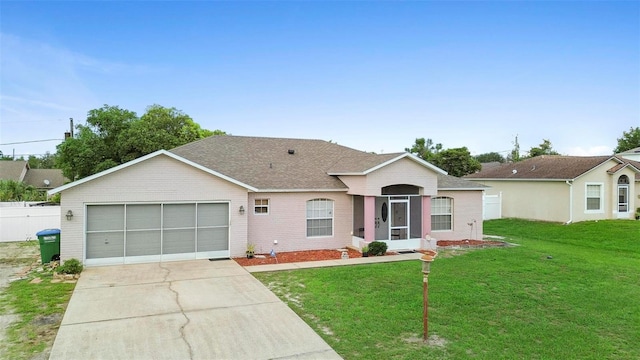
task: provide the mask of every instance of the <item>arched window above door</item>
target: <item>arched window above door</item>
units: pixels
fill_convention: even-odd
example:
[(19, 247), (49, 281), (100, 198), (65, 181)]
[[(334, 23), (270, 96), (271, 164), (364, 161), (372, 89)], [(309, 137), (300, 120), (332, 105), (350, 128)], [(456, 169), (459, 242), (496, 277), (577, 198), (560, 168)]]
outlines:
[(621, 175), (618, 179), (618, 184), (629, 184), (629, 179), (627, 175)]

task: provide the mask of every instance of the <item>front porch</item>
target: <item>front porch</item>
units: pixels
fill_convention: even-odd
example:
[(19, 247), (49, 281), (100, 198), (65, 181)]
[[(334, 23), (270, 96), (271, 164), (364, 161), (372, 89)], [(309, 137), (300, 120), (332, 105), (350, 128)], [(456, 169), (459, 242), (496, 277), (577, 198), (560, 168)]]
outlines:
[(431, 230), (431, 196), (420, 195), (420, 187), (409, 185), (392, 185), (381, 189), (382, 196), (369, 196), (353, 195), (353, 228), (352, 245), (359, 248), (373, 241), (380, 241), (386, 243), (389, 250), (405, 250), (428, 249), (435, 245), (430, 244), (428, 236)]

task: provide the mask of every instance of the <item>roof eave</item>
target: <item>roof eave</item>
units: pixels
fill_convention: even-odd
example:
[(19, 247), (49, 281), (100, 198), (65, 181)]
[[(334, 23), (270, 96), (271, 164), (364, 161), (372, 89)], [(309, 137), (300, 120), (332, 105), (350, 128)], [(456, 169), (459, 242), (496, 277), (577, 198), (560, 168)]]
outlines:
[(253, 192), (260, 193), (292, 193), (315, 192), (346, 192), (350, 189), (344, 188), (341, 188), (337, 189), (260, 189), (252, 190)]
[(245, 188), (250, 191), (257, 191), (258, 189), (242, 182), (215, 171), (165, 150), (158, 150), (158, 151), (148, 154), (123, 164), (111, 168), (76, 181), (64, 185), (53, 189), (46, 192), (50, 195), (53, 195), (96, 179), (126, 168), (160, 155), (164, 155), (203, 171), (210, 174), (237, 185)]
[(404, 153), (400, 155), (375, 166), (364, 171), (361, 175), (366, 175), (381, 168), (404, 158), (408, 158), (416, 162), (421, 165), (430, 169), (436, 172), (445, 175), (449, 175), (445, 170), (441, 169), (434, 165), (412, 154), (408, 153)]

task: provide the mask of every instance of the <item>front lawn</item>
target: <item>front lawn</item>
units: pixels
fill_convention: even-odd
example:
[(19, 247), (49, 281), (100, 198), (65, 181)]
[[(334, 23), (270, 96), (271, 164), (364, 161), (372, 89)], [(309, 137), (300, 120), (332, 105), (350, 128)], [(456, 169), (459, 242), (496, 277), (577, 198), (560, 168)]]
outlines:
[(640, 359), (640, 225), (639, 221), (606, 221), (577, 223), (570, 225), (504, 219), (484, 222), (485, 234), (501, 235), (520, 246), (444, 253), (435, 260), (429, 280), (429, 334), (434, 339), (428, 347), (422, 343), (422, 278), (420, 261), (412, 261), (255, 274), (305, 320), (345, 359), (397, 358), (402, 359), (462, 359), (473, 358), (496, 359)]

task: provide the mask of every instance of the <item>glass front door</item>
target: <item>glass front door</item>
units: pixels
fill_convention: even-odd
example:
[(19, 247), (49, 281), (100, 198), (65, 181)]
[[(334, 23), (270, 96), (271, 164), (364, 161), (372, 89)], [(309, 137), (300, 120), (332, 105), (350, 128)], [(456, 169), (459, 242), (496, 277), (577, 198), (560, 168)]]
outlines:
[(628, 186), (618, 186), (618, 212), (621, 213), (627, 213), (628, 211), (628, 193), (629, 189)]
[(409, 227), (408, 212), (409, 204), (408, 200), (391, 200), (390, 205), (390, 212), (389, 216), (390, 220), (390, 240), (403, 240), (408, 239), (408, 231)]

